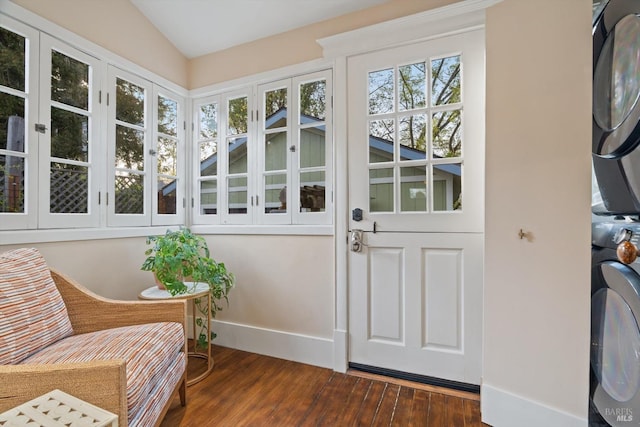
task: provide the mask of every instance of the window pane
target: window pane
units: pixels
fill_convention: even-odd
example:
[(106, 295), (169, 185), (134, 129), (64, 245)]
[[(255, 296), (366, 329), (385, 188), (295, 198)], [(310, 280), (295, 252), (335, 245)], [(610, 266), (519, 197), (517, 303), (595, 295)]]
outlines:
[(176, 214), (176, 196), (177, 180), (172, 178), (164, 177), (158, 177), (158, 214)]
[(212, 139), (217, 138), (218, 134), (218, 119), (217, 104), (213, 103), (200, 106), (200, 139)]
[(0, 93), (0, 149), (5, 149), (17, 152), (25, 152), (24, 139), (25, 127), (24, 114), (25, 103), (23, 98)]
[(51, 107), (51, 157), (87, 162), (89, 155), (88, 131), (89, 125), (89, 117), (53, 107)]
[(240, 98), (230, 99), (228, 102), (228, 134), (234, 135), (246, 133), (248, 128), (248, 120), (247, 97), (242, 97)]
[(430, 61), (431, 62), (432, 76), (432, 104), (434, 106), (447, 104), (461, 102), (461, 87), (460, 64), (460, 55)]
[(0, 155), (0, 212), (19, 213), (24, 213), (24, 185), (25, 159), (20, 157)]
[(247, 177), (235, 177), (228, 179), (228, 204), (229, 214), (243, 214), (247, 213)]
[(117, 94), (116, 99), (116, 119), (133, 125), (144, 126), (145, 121), (144, 110), (145, 90), (141, 87), (122, 79), (118, 78), (116, 84), (116, 90)]
[(386, 162), (393, 161), (394, 157), (394, 131), (395, 122), (394, 119), (386, 119), (384, 120), (372, 120), (369, 124), (369, 162), (372, 163)]
[(300, 120), (299, 124), (303, 124), (315, 121), (325, 121), (326, 101), (326, 81), (323, 80), (300, 84), (299, 88), (300, 92)]
[(115, 181), (115, 214), (144, 214), (144, 183), (143, 176), (138, 174), (133, 174), (121, 171), (117, 171)]
[(427, 181), (426, 166), (419, 167), (404, 167), (400, 169), (401, 173), (401, 211), (406, 212), (425, 212), (427, 209), (427, 192)]
[(265, 147), (265, 170), (269, 171), (276, 170), (285, 170), (287, 167), (287, 132), (278, 132), (276, 133), (266, 134), (264, 143)]
[(206, 142), (202, 142), (200, 145), (200, 176), (213, 176), (217, 175), (217, 163), (218, 159), (217, 152), (217, 142), (213, 141)]
[(369, 172), (369, 186), (370, 212), (393, 212), (394, 208), (394, 189), (393, 180), (394, 172), (393, 168), (386, 168), (384, 169), (371, 169)]
[(4, 28), (0, 28), (0, 85), (21, 91), (25, 91), (25, 38)]
[(158, 140), (157, 153), (157, 172), (160, 174), (177, 176), (177, 141), (169, 138), (160, 137)]
[(178, 122), (177, 124), (178, 105), (176, 101), (166, 98), (162, 96), (158, 96), (158, 132), (163, 133), (167, 135), (177, 137), (177, 132)]
[(88, 167), (58, 163), (51, 163), (50, 184), (50, 213), (88, 213)]
[(433, 166), (433, 201), (434, 211), (453, 211), (462, 209), (462, 193), (461, 189), (462, 167), (462, 163), (455, 163), (453, 164), (439, 164)]
[(321, 171), (315, 172), (304, 172), (300, 174), (300, 212), (325, 212), (325, 172)]
[(304, 168), (311, 167), (325, 166), (326, 162), (325, 155), (326, 151), (325, 132), (325, 126), (320, 126), (318, 127), (300, 129), (300, 153), (299, 155), (300, 167)]
[(233, 138), (229, 140), (228, 151), (229, 163), (228, 167), (229, 173), (245, 173), (248, 171), (247, 166), (247, 145), (246, 147), (247, 137), (242, 137), (240, 138)]
[(400, 137), (400, 160), (417, 160), (426, 159), (426, 119), (424, 115), (414, 115), (412, 116), (405, 116), (400, 118), (399, 139)]
[(273, 175), (265, 176), (265, 213), (287, 213), (286, 196), (286, 182), (287, 178), (286, 174)]
[(461, 127), (461, 110), (450, 111), (434, 113), (432, 119), (432, 130), (433, 152), (434, 158), (438, 157), (442, 158), (447, 157), (458, 157), (462, 155), (462, 145), (460, 129)]
[(201, 181), (200, 186), (200, 213), (203, 215), (213, 214), (217, 214), (217, 180), (207, 180), (205, 181)]
[(144, 156), (143, 152), (144, 144), (144, 132), (125, 127), (120, 125), (116, 125), (116, 167), (121, 168), (144, 170)]
[(56, 51), (51, 51), (51, 100), (79, 108), (84, 110), (88, 110), (89, 100), (89, 65), (76, 60)]
[(398, 84), (399, 90), (399, 110), (404, 111), (418, 108), (422, 108), (426, 106), (426, 67), (424, 62), (412, 64), (399, 67), (399, 80)]
[(369, 103), (369, 114), (374, 114), (389, 113), (394, 111), (394, 69), (387, 69), (368, 73), (369, 95), (368, 99)]
[(287, 89), (285, 88), (265, 92), (265, 129), (273, 129), (287, 126)]

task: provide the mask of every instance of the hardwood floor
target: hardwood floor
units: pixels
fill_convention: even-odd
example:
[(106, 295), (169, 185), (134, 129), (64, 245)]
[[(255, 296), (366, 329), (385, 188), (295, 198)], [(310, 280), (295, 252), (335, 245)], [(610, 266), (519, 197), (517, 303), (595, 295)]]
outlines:
[[(479, 397), (475, 394), (446, 390), (418, 384), (379, 378), (365, 374), (341, 374), (331, 370), (222, 347), (213, 346), (215, 365), (211, 374), (202, 381), (187, 388), (187, 406), (183, 409), (176, 398), (160, 427), (241, 426), (384, 426), (473, 427), (487, 426), (480, 421)], [(193, 376), (198, 368), (196, 359), (190, 358), (190, 372)]]

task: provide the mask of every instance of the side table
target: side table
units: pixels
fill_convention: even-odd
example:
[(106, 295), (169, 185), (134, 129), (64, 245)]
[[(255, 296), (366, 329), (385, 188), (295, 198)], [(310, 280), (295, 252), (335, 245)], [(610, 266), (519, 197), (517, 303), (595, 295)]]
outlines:
[(21, 426), (48, 427), (82, 426), (101, 427), (118, 427), (118, 416), (61, 391), (57, 389), (0, 414), (0, 426), (14, 427)]
[[(185, 299), (191, 302), (192, 312), (192, 322), (194, 341), (193, 350), (188, 352), (188, 357), (200, 358), (206, 360), (206, 370), (195, 378), (187, 379), (187, 385), (190, 386), (202, 380), (209, 375), (213, 368), (214, 363), (211, 353), (211, 302), (209, 289), (209, 285), (205, 283), (199, 283), (185, 282), (188, 288), (186, 293), (173, 296), (166, 290), (160, 289), (156, 286), (149, 287), (141, 292), (138, 296), (139, 299), (146, 300), (181, 299)], [(204, 324), (200, 328), (200, 333), (206, 333), (206, 348), (202, 351), (198, 351), (198, 331), (196, 322), (198, 310), (196, 299), (206, 298), (206, 305), (203, 311), (206, 310), (206, 316)]]

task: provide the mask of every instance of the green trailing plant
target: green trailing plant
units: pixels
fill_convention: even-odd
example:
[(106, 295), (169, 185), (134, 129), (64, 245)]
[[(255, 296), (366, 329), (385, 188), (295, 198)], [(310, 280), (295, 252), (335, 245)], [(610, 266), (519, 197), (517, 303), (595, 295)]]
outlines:
[[(181, 227), (177, 230), (168, 230), (164, 235), (147, 237), (146, 243), (153, 246), (144, 252), (147, 257), (141, 267), (142, 270), (153, 272), (159, 282), (163, 284), (169, 293), (173, 296), (185, 293), (189, 291), (188, 283), (206, 283), (209, 287), (211, 303), (211, 317), (215, 318), (216, 313), (223, 308), (221, 304), (223, 299), (228, 305), (228, 294), (235, 283), (235, 276), (228, 271), (224, 263), (218, 262), (211, 258), (209, 249), (205, 239), (201, 236), (193, 234), (189, 228)], [(199, 346), (206, 346), (207, 335), (202, 333), (202, 328), (207, 328), (201, 318), (197, 318), (196, 323), (201, 329), (197, 340)], [(197, 309), (207, 318), (208, 303), (196, 298)], [(211, 339), (215, 339), (215, 334), (210, 331)]]

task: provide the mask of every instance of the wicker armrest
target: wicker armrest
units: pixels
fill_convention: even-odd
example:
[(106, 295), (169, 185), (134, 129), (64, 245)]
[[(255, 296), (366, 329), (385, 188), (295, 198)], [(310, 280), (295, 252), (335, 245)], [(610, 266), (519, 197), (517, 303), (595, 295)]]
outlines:
[(0, 412), (3, 412), (53, 390), (58, 389), (117, 415), (121, 421), (120, 425), (126, 425), (127, 415), (126, 369), (124, 360), (110, 360), (79, 363), (36, 365), (0, 365)]
[(158, 322), (180, 322), (186, 332), (186, 304), (185, 300), (139, 301), (118, 301), (105, 298), (98, 295), (85, 288), (74, 280), (57, 271), (52, 268), (51, 275), (65, 303), (73, 329), (75, 334), (90, 332), (124, 326)]

